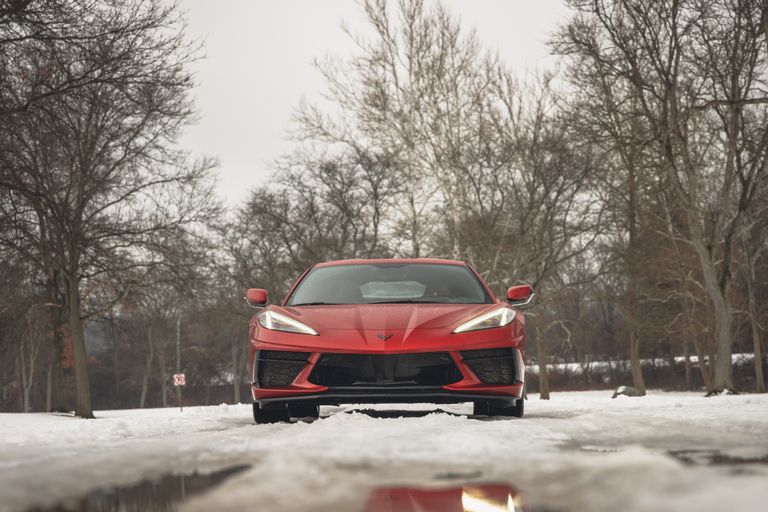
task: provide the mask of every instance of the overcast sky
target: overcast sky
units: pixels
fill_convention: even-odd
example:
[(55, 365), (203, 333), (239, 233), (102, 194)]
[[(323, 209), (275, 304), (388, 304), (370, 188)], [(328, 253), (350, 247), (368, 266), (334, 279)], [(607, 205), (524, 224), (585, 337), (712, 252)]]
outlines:
[[(352, 50), (348, 37), (339, 29), (342, 20), (353, 29), (363, 24), (360, 8), (355, 0), (182, 0), (180, 5), (188, 11), (189, 37), (205, 41), (205, 59), (195, 66), (199, 86), (194, 90), (201, 121), (183, 135), (182, 145), (192, 150), (194, 154), (216, 156), (220, 162), (218, 190), (228, 204), (235, 206), (243, 201), (252, 187), (269, 179), (271, 161), (292, 148), (285, 136), (294, 110), (303, 96), (312, 102), (323, 89), (323, 81), (312, 65), (313, 58), (328, 55), (348, 56)], [(482, 42), (489, 48), (498, 50), (502, 58), (520, 74), (545, 64), (548, 59), (547, 38), (568, 13), (562, 0), (445, 0), (445, 4), (469, 27), (475, 27)]]

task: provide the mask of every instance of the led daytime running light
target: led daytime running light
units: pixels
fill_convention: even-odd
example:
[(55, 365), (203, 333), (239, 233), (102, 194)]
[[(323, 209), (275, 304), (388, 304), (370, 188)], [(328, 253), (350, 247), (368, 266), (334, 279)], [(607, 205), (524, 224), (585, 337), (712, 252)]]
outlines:
[(456, 333), (500, 327), (510, 324), (514, 319), (517, 313), (512, 309), (507, 307), (503, 307), (484, 314), (466, 322), (452, 331), (452, 333)]
[(285, 315), (269, 310), (267, 310), (258, 315), (258, 320), (261, 326), (267, 329), (286, 332), (318, 336), (318, 332), (306, 325)]

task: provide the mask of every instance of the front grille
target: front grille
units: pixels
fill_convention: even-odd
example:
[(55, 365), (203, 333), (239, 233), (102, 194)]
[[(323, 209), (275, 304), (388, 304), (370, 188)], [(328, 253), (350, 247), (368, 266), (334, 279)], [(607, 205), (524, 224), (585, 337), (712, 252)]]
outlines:
[(297, 352), (266, 350), (262, 350), (257, 353), (256, 366), (256, 384), (260, 387), (269, 387), (290, 386), (295, 379), (305, 366), (311, 353), (307, 352)]
[(494, 349), (470, 350), (461, 352), (463, 361), (483, 383), (496, 385), (507, 384), (514, 384), (516, 380), (517, 376), (516, 354), (512, 348), (498, 348)]
[(391, 355), (347, 354), (322, 354), (309, 377), (309, 381), (315, 384), (331, 387), (368, 386), (440, 386), (461, 381), (462, 375), (448, 352), (435, 352), (433, 353), (396, 354)]

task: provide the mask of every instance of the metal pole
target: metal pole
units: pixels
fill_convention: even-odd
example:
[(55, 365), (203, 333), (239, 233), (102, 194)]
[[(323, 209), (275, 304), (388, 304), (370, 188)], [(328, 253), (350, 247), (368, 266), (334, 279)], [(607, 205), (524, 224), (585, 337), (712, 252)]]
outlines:
[[(176, 327), (176, 373), (178, 374), (182, 373), (181, 368), (181, 338), (180, 334), (181, 322), (181, 314), (179, 314), (177, 318)], [(183, 413), (182, 394), (181, 386), (176, 386), (177, 401), (181, 410)]]

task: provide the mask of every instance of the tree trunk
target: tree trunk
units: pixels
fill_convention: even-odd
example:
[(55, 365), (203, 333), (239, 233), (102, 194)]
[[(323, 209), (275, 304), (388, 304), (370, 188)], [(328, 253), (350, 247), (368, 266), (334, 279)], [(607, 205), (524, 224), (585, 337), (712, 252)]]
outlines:
[(617, 383), (617, 369), (616, 364), (613, 359), (612, 356), (608, 355), (609, 379), (612, 388), (614, 389), (618, 386)]
[(44, 344), (43, 340), (47, 339), (46, 330), (43, 326), (41, 319), (37, 316), (34, 309), (29, 309), (24, 316), (24, 323), (25, 327), (20, 339), (20, 349), (22, 368), (23, 400), (23, 404), (24, 412), (31, 412), (31, 391), (35, 384), (35, 380), (38, 356), (41, 348)]
[(451, 209), (451, 213), (453, 224), (452, 256), (453, 260), (459, 260), (461, 257), (460, 231), (461, 221), (461, 214), (458, 208), (454, 206)]
[(692, 236), (692, 244), (700, 264), (704, 280), (704, 287), (713, 310), (715, 328), (714, 337), (716, 358), (714, 368), (714, 374), (713, 391), (734, 390), (732, 375), (732, 309), (728, 293), (730, 281), (730, 276), (726, 268), (724, 272), (722, 279), (718, 279), (718, 272), (703, 239), (702, 229), (697, 219), (690, 218), (689, 225)]
[(535, 325), (536, 343), (539, 367), (539, 383), (540, 399), (545, 400), (550, 400), (550, 390), (548, 378), (548, 369), (547, 364), (548, 358), (542, 332), (537, 321)]
[(765, 393), (766, 389), (763, 371), (763, 358), (759, 328), (753, 320), (752, 325), (753, 348), (754, 354), (755, 377), (756, 381), (755, 388), (756, 393)]
[(71, 270), (67, 281), (68, 305), (68, 323), (73, 346), (75, 372), (76, 400), (75, 415), (82, 418), (93, 418), (90, 384), (87, 355), (84, 337), (84, 328), (80, 314), (80, 304), (79, 289), (76, 276), (76, 270)]
[(716, 354), (714, 384), (714, 390), (718, 391), (733, 390), (734, 388), (732, 374), (732, 352), (731, 337), (732, 315), (730, 301), (724, 296), (721, 302), (715, 306), (715, 330)]
[(29, 390), (27, 370), (25, 355), (25, 351), (27, 347), (28, 341), (24, 339), (27, 334), (22, 334), (22, 336), (19, 351), (18, 363), (20, 367), (20, 375), (22, 398), (21, 411), (25, 413), (30, 412), (29, 395)]
[(633, 386), (637, 389), (644, 395), (646, 392), (645, 384), (642, 371), (642, 366), (639, 354), (639, 345), (636, 334), (636, 330), (634, 326), (631, 325), (629, 335), (630, 368), (633, 382)]
[(112, 364), (113, 382), (112, 407), (120, 408), (124, 405), (120, 399), (120, 377), (119, 354), (119, 349), (118, 334), (114, 317), (110, 314), (110, 319), (112, 338)]
[(763, 358), (760, 331), (760, 327), (757, 320), (757, 309), (755, 293), (752, 276), (748, 276), (747, 281), (748, 301), (754, 357), (755, 387), (757, 393), (765, 393), (765, 382), (763, 372)]
[(627, 215), (629, 240), (627, 257), (628, 277), (627, 309), (629, 320), (629, 353), (633, 386), (644, 396), (646, 391), (640, 358), (639, 341), (637, 333), (636, 310), (636, 275), (637, 215), (637, 180), (634, 162), (630, 161), (628, 168), (628, 194), (629, 198)]
[(20, 350), (16, 355), (17, 360), (16, 369), (16, 386), (19, 412), (25, 412), (24, 407), (24, 399), (23, 395), (24, 381), (23, 371), (24, 365), (23, 359)]
[(669, 368), (669, 387), (672, 389), (678, 389), (677, 384), (676, 365), (675, 356), (670, 345), (667, 355), (668, 362)]
[(693, 342), (699, 364), (699, 368), (705, 388), (708, 393), (714, 390), (713, 376), (708, 362), (711, 362), (712, 359), (706, 357), (700, 340), (698, 338), (697, 333), (694, 333)]
[(685, 390), (689, 392), (692, 388), (692, 376), (691, 372), (690, 351), (687, 326), (684, 326), (683, 331), (683, 341), (684, 359), (685, 381)]
[(152, 336), (152, 326), (150, 322), (148, 327), (147, 338), (147, 346), (148, 352), (143, 376), (142, 383), (141, 393), (140, 397), (139, 408), (145, 408), (146, 397), (150, 378), (152, 364), (154, 356), (154, 346)]
[(415, 193), (413, 189), (413, 184), (408, 184), (408, 202), (409, 210), (408, 214), (410, 227), (409, 226), (411, 245), (411, 258), (419, 258), (421, 254), (420, 233), (420, 221), (421, 215), (416, 206), (416, 202)]
[[(46, 295), (50, 305), (48, 312), (49, 330), (51, 337), (51, 348), (47, 379), (46, 402), (46, 411), (53, 412), (69, 412), (64, 395), (64, 366), (65, 328), (68, 311), (66, 309), (67, 298), (62, 288), (61, 272), (55, 266), (52, 253), (44, 250), (44, 267), (48, 273), (48, 279), (46, 283)], [(42, 238), (48, 239), (48, 223), (44, 216), (38, 213)]]
[(763, 24), (765, 37), (764, 38), (766, 45), (766, 50), (768, 50), (768, 0), (763, 0), (762, 16), (762, 20)]
[(26, 384), (24, 385), (23, 394), (23, 412), (31, 412), (30, 395), (30, 386)]
[(51, 408), (51, 367), (52, 361), (49, 361), (48, 371), (46, 378), (46, 393), (45, 406), (45, 410), (50, 412)]
[(60, 320), (60, 312), (55, 312), (54, 320), (52, 323), (52, 344), (48, 375), (47, 410), (51, 412), (67, 412), (64, 394), (64, 371), (63, 367), (64, 347), (64, 339), (63, 326)]
[(582, 373), (584, 376), (587, 389), (591, 389), (592, 385), (592, 381), (591, 366), (592, 366), (589, 355), (583, 364), (581, 364), (582, 369)]
[(167, 398), (167, 391), (168, 375), (167, 368), (164, 351), (163, 349), (167, 347), (161, 347), (157, 354), (158, 358), (159, 371), (160, 375), (159, 376), (161, 392), (161, 401), (162, 407), (167, 407), (168, 403)]
[[(31, 405), (30, 396), (32, 387), (34, 386), (35, 370), (40, 345), (40, 341), (38, 338), (33, 341), (29, 341), (29, 365), (27, 377), (27, 381), (25, 383), (25, 388), (24, 392), (25, 396), (25, 406), (26, 412), (31, 412)], [(36, 331), (35, 333), (36, 337), (38, 334)]]
[(240, 385), (242, 378), (239, 354), (239, 337), (236, 335), (233, 341), (232, 348), (233, 379), (233, 399), (235, 404), (240, 403)]

